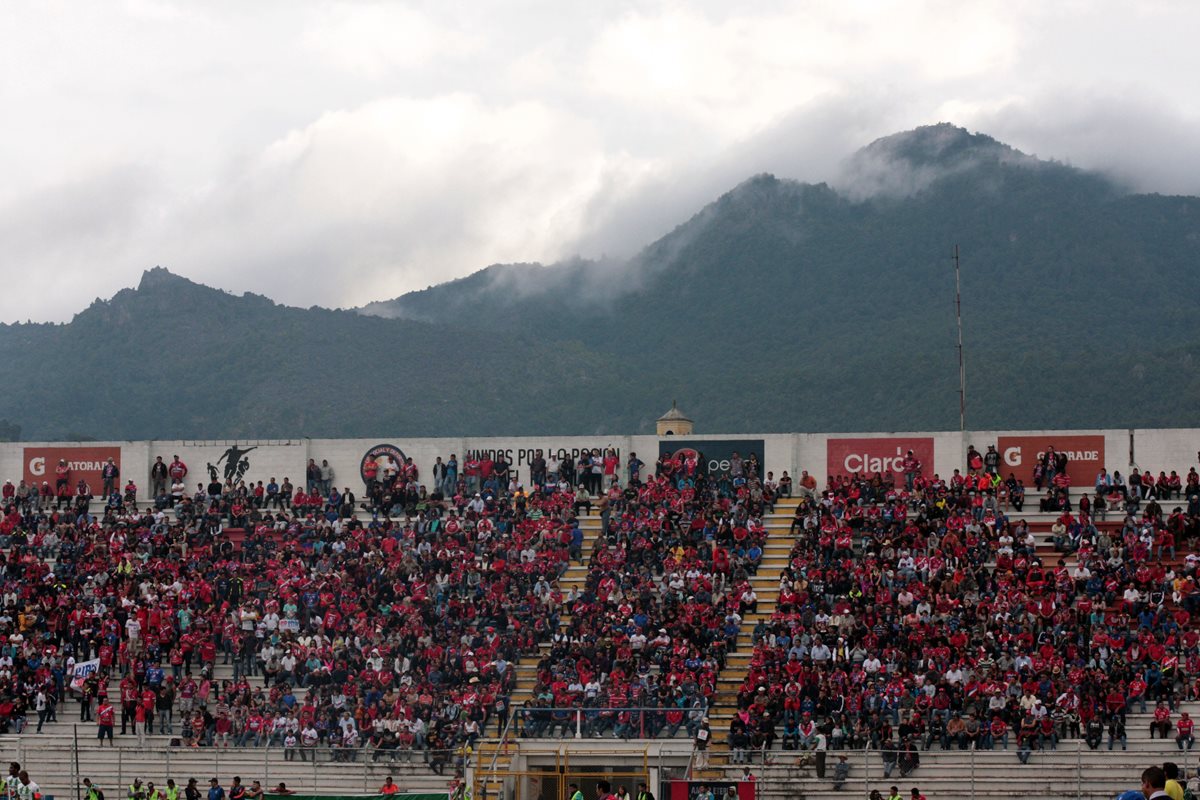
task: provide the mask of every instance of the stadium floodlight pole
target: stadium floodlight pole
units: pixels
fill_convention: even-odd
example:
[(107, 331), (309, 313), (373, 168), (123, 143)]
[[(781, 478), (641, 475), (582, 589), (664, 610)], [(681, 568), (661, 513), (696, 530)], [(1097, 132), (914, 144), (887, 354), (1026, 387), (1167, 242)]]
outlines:
[(963, 344), (961, 302), (959, 246), (955, 244), (953, 257), (955, 274), (955, 299), (957, 326), (957, 343), (959, 376), (960, 422), (960, 432), (965, 434), (965, 369)]

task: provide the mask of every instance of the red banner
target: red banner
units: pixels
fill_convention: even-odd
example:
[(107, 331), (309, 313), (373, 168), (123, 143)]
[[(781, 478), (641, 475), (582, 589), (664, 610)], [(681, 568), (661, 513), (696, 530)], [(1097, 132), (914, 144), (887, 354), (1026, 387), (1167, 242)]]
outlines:
[(878, 438), (851, 438), (843, 439), (831, 438), (827, 440), (827, 475), (832, 476), (857, 473), (873, 475), (878, 472), (891, 473), (898, 477), (903, 473), (903, 461), (908, 451), (912, 450), (917, 459), (922, 463), (922, 474), (932, 475), (934, 471), (934, 439), (929, 437), (895, 438), (882, 437)]
[(1091, 487), (1097, 474), (1105, 464), (1105, 437), (1101, 435), (1049, 435), (1045, 436), (999, 436), (997, 442), (997, 448), (1001, 456), (1001, 474), (1006, 478), (1010, 471), (1028, 485), (1032, 485), (1034, 468), (1045, 452), (1052, 446), (1056, 452), (1066, 452), (1068, 457), (1067, 473), (1073, 487)]
[(57, 469), (60, 459), (65, 460), (70, 470), (69, 480), (72, 493), (81, 478), (87, 481), (93, 493), (99, 494), (102, 487), (101, 471), (107, 459), (111, 458), (119, 469), (121, 462), (121, 448), (112, 446), (82, 446), (78, 447), (24, 447), (23, 477), (26, 482), (40, 484), (47, 481), (54, 488), (58, 475)]

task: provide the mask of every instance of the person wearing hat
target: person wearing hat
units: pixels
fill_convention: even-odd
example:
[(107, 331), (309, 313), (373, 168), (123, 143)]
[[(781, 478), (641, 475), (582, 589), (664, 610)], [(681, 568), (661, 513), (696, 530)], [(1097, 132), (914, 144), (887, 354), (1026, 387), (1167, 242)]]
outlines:
[(841, 791), (847, 781), (850, 770), (850, 766), (845, 755), (838, 755), (838, 762), (834, 768), (833, 789)]
[(217, 777), (212, 777), (210, 780), (210, 784), (207, 795), (207, 800), (225, 800), (226, 793), (223, 787), (222, 788)]

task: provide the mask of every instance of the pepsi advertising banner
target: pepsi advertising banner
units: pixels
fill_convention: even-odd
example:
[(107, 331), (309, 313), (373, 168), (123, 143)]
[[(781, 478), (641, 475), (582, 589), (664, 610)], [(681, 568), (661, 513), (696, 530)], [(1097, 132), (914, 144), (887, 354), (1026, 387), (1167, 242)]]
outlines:
[(759, 477), (765, 477), (765, 447), (763, 439), (728, 439), (714, 440), (680, 439), (660, 439), (659, 448), (659, 456), (668, 454), (676, 458), (684, 457), (690, 452), (695, 453), (711, 479), (729, 476), (731, 459), (736, 452), (745, 463), (754, 455), (759, 465)]

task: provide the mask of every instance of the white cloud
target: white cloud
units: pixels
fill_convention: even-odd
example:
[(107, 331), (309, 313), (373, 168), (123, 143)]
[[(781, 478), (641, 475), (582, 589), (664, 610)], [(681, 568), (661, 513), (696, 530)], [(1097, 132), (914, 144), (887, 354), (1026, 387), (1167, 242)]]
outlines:
[(95, 296), (108, 296), (156, 263), (236, 291), (251, 289), (295, 304), (353, 305), (457, 277), (494, 261), (630, 254), (751, 174), (763, 171), (806, 180), (831, 180), (845, 156), (878, 136), (943, 119), (982, 130), (1029, 152), (1111, 172), (1138, 189), (1200, 193), (1200, 101), (1191, 87), (1200, 61), (1191, 39), (1200, 25), (1200, 5), (1166, 0), (1139, 4), (862, 0), (825, 4), (763, 0), (741, 4), (640, 0), (617, 4), (365, 2), (184, 3), (165, 0), (0, 5), (0, 145), (6, 176), (0, 187), (0, 272), (10, 290), (0, 297), (0, 319), (67, 319)]
[(442, 25), (417, 9), (386, 2), (340, 2), (314, 13), (303, 38), (306, 45), (331, 63), (360, 77), (379, 80), (393, 70), (419, 67), (437, 59), (468, 54), (479, 44), (473, 37)]
[[(592, 201), (603, 187), (634, 184), (651, 165), (623, 155), (606, 153), (586, 122), (530, 101), (496, 108), (471, 95), (457, 94), (423, 100), (401, 97), (378, 100), (356, 109), (333, 112), (269, 145), (238, 179), (201, 198), (175, 221), (159, 245), (167, 248), (175, 236), (188, 244), (175, 247), (176, 256), (169, 265), (188, 274), (204, 274), (221, 285), (254, 290), (293, 304), (361, 304), (438, 281), (434, 276), (463, 274), (479, 267), (484, 253), (497, 262), (569, 255), (568, 246), (590, 230)], [(286, 273), (301, 279), (279, 282)]]

